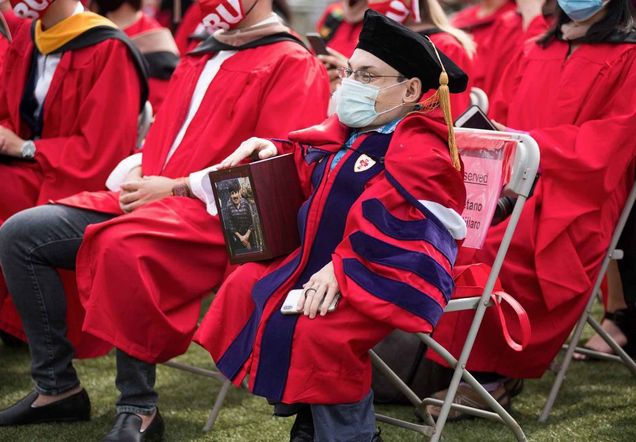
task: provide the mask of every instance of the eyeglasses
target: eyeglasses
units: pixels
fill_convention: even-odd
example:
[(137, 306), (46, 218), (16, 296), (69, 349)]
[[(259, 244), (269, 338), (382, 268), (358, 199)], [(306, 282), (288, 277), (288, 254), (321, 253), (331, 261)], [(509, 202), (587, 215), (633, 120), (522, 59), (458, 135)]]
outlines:
[(361, 70), (357, 70), (355, 71), (350, 68), (346, 67), (339, 67), (337, 70), (339, 78), (343, 79), (351, 77), (353, 75), (354, 80), (364, 84), (368, 84), (372, 82), (377, 78), (404, 78), (404, 75), (378, 75), (372, 74), (367, 71)]

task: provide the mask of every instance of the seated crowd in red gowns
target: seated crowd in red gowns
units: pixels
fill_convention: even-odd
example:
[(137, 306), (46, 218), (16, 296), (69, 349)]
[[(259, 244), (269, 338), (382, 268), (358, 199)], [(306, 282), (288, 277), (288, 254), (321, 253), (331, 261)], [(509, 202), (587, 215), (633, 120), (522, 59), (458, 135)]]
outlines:
[[(446, 123), (455, 119), (470, 105), (470, 87), (482, 88), (491, 102), (488, 113), (500, 130), (529, 132), (541, 149), (541, 175), (523, 212), (500, 276), (502, 287), (526, 309), (533, 329), (528, 347), (516, 352), (506, 344), (496, 312), (487, 312), (467, 366), (501, 389), (506, 404), (517, 391), (506, 390), (507, 380), (542, 377), (581, 315), (634, 178), (636, 151), (636, 34), (627, 0), (557, 0), (553, 11), (536, 1), (483, 0), (448, 19), (437, 0), (347, 0), (329, 5), (316, 26), (330, 53), (316, 58), (272, 8), (285, 2), (258, 0), (198, 0), (187, 11), (175, 35), (141, 10), (141, 0), (94, 0), (88, 13), (78, 0), (10, 0), (13, 12), (2, 5), (7, 31), (0, 35), (0, 176), (6, 189), (0, 197), (0, 333), (30, 342), (34, 391), (0, 414), (0, 426), (89, 419), (91, 402), (72, 365), (72, 357), (96, 357), (116, 348), (118, 398), (114, 426), (104, 441), (161, 439), (165, 430), (154, 389), (156, 364), (184, 353), (193, 338), (210, 352), (216, 366), (237, 385), (248, 375), (250, 390), (274, 402), (277, 415), (297, 415), (292, 438), (304, 432), (322, 441), (335, 431), (363, 435), (361, 440), (381, 440), (375, 432), (368, 351), (394, 329), (430, 333), (457, 358), (473, 318), (470, 313), (441, 314), (453, 291), (453, 265), (492, 262), (508, 222), (491, 227), (483, 248), (475, 253), (461, 248), (464, 187)], [(257, 154), (260, 159), (292, 152), (306, 200), (299, 213), (300, 249), (273, 262), (230, 266), (208, 172)], [(148, 100), (157, 115), (140, 153), (136, 148), (138, 117)], [(301, 289), (306, 297), (300, 315), (282, 315), (279, 307), (291, 289)], [(444, 70), (450, 79), (450, 107), (423, 113), (440, 98), (439, 77)], [(218, 291), (200, 328), (196, 331), (202, 298)], [(623, 313), (636, 323), (636, 305), (629, 301)], [(325, 309), (339, 291), (340, 301), (332, 313)], [(426, 357), (445, 366), (432, 351)]]

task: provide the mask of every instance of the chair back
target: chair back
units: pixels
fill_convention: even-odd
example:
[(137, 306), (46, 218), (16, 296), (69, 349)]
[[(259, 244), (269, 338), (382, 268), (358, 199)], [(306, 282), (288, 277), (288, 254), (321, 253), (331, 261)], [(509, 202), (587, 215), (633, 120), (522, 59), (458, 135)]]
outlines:
[(476, 105), (487, 115), (489, 108), (489, 100), (488, 96), (485, 91), (481, 89), (476, 87), (472, 87), (470, 93), (470, 100), (472, 105)]
[[(457, 145), (464, 164), (464, 178), (467, 194), (466, 204), (462, 215), (467, 226), (467, 237), (462, 246), (469, 248), (481, 248), (491, 224), (499, 198), (503, 195), (514, 197), (521, 195), (528, 195), (538, 167), (539, 153), (537, 144), (529, 135), (472, 129), (456, 128)], [(527, 180), (531, 174), (533, 180)]]

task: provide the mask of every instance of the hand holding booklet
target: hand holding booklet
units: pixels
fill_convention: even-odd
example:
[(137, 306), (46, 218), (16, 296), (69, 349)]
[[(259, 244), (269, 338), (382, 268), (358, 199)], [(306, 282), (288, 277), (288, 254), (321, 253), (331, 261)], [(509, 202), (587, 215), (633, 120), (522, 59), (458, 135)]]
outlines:
[(300, 243), (296, 219), (299, 208), (303, 202), (303, 198), (292, 153), (229, 168), (212, 171), (209, 175), (225, 237), (226, 247), (232, 264), (266, 260), (291, 253)]

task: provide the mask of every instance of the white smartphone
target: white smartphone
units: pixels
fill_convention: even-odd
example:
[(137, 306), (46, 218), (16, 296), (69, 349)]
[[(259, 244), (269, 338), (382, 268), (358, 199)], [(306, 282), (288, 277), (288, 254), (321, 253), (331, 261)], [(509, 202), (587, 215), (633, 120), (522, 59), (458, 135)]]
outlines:
[(471, 105), (463, 114), (459, 116), (455, 123), (455, 127), (462, 127), (480, 129), (488, 130), (492, 130), (496, 131), (497, 129), (483, 112), (477, 105)]
[[(299, 310), (297, 307), (299, 301), (302, 296), (304, 296), (304, 289), (296, 289), (290, 291), (287, 296), (280, 310), (282, 314), (287, 315), (299, 314), (303, 312), (303, 310)], [(328, 312), (333, 312), (338, 304), (340, 298), (340, 294), (337, 294), (334, 298), (331, 304), (328, 309)]]

